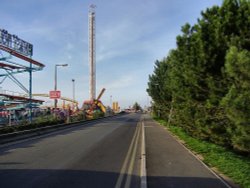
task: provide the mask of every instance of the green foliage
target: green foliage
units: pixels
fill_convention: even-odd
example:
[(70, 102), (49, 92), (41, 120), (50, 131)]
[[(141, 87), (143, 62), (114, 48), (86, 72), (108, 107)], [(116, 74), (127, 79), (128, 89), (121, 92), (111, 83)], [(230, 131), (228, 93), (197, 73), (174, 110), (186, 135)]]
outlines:
[[(28, 120), (24, 120), (20, 122), (19, 123), (18, 125), (6, 126), (0, 128), (0, 134), (4, 134), (21, 131), (34, 129), (48, 126), (53, 125), (62, 124), (66, 122), (68, 123), (71, 122), (85, 121), (86, 119), (85, 115), (86, 115), (84, 111), (79, 111), (78, 113), (73, 116), (70, 117), (69, 121), (64, 121), (66, 120), (59, 118), (61, 117), (55, 117), (55, 114), (49, 115), (44, 116), (36, 117), (30, 124)], [(104, 117), (105, 115), (102, 111), (96, 110), (93, 115), (93, 119)]]
[(87, 120), (86, 119), (86, 115), (84, 111), (81, 111), (77, 112), (77, 114), (74, 114), (74, 115), (70, 117), (70, 122), (74, 122)]
[(94, 111), (93, 115), (93, 119), (95, 119), (100, 118), (105, 116), (105, 115), (102, 111), (98, 110)]
[(232, 137), (232, 140), (234, 148), (240, 151), (250, 152), (250, 94), (250, 52), (246, 50), (239, 51), (236, 47), (231, 47), (226, 57), (225, 70), (228, 76), (231, 81), (231, 83), (228, 94), (223, 98), (222, 103), (225, 107), (229, 119), (233, 122), (234, 126), (230, 132)]
[(250, 87), (250, 34), (249, 30), (250, 26), (250, 2), (247, 0), (225, 0), (221, 7), (215, 6), (207, 9), (201, 13), (201, 17), (195, 25), (185, 24), (182, 28), (182, 34), (176, 37), (177, 48), (173, 50), (161, 61), (156, 60), (153, 74), (149, 76), (148, 88), (147, 91), (154, 101), (153, 106), (154, 114), (166, 120), (167, 122), (185, 129), (187, 133), (195, 137), (213, 142), (217, 144), (233, 148), (238, 151), (250, 154)]
[(154, 113), (158, 114), (161, 117), (165, 118), (168, 116), (163, 116), (170, 110), (171, 94), (167, 83), (169, 82), (168, 72), (168, 68), (167, 59), (162, 60), (164, 61), (158, 61), (158, 59), (155, 63), (155, 69), (153, 74), (149, 76), (148, 88), (147, 91), (151, 97), (153, 99), (154, 103), (153, 107)]
[(19, 125), (11, 126), (5, 126), (0, 128), (0, 134), (5, 134), (13, 132), (17, 132), (20, 131), (33, 129), (47, 126), (52, 125), (54, 125), (64, 123), (64, 120), (59, 120), (52, 115), (44, 117), (44, 116), (38, 118), (31, 123), (30, 124), (27, 120), (23, 120)]
[(136, 101), (134, 105), (133, 104), (133, 109), (137, 110), (135, 111), (142, 110), (142, 108), (141, 107)]

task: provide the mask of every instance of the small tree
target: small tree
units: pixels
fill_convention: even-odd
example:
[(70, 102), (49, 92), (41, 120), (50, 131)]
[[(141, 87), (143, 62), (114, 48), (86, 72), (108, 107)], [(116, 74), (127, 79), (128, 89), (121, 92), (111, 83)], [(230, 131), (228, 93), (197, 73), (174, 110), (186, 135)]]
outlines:
[(141, 106), (136, 102), (135, 103), (133, 106), (133, 109), (137, 111), (140, 110), (142, 110)]
[(225, 97), (224, 97), (222, 102), (226, 110), (227, 115), (233, 124), (235, 126), (229, 127), (228, 125), (228, 130), (231, 134), (232, 144), (235, 149), (246, 152), (250, 153), (250, 115), (249, 117), (250, 111), (250, 95), (249, 97), (250, 89), (250, 74), (249, 76), (250, 68), (250, 52), (247, 50), (241, 50), (233, 46), (228, 52), (226, 57), (225, 70), (231, 82), (231, 85), (229, 91)]

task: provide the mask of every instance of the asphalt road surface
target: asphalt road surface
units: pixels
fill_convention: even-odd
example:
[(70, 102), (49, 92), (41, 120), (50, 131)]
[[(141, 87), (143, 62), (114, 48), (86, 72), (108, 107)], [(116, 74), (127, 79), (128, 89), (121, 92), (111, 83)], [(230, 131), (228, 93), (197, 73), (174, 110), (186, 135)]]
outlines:
[(129, 114), (90, 124), (58, 132), (45, 137), (24, 142), (0, 148), (0, 187), (3, 188), (13, 187), (17, 188), (24, 187), (40, 187), (44, 188), (49, 187), (84, 187), (88, 188), (97, 187), (103, 188), (122, 187), (140, 187), (140, 178), (139, 174), (140, 166), (140, 134), (139, 136), (140, 128), (139, 123), (141, 114)]
[(132, 113), (92, 123), (64, 130), (37, 138), (19, 142), (3, 146), (0, 146), (0, 188), (42, 187), (43, 188), (51, 187), (56, 188), (72, 187), (91, 188), (118, 188), (122, 187), (126, 188), (130, 187), (135, 188), (139, 187), (146, 188), (141, 185), (142, 159), (142, 134), (145, 129), (146, 156), (147, 188), (159, 187), (181, 188), (203, 187), (212, 188), (226, 188), (227, 186), (189, 152), (174, 139), (164, 128), (153, 121), (149, 116), (138, 113)]

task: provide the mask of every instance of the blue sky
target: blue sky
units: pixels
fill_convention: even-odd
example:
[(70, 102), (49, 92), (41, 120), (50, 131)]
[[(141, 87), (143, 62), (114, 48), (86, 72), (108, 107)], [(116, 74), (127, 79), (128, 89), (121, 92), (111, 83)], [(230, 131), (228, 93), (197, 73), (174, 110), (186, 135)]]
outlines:
[[(104, 87), (106, 91), (103, 96), (102, 100), (105, 105), (110, 105), (110, 95), (114, 101), (118, 101), (122, 108), (132, 105), (137, 101), (141, 106), (148, 105), (150, 100), (146, 92), (148, 77), (153, 71), (154, 63), (156, 59), (161, 59), (167, 55), (170, 49), (176, 48), (175, 38), (180, 32), (181, 26), (188, 22), (192, 24), (196, 23), (201, 11), (214, 5), (221, 5), (222, 0), (105, 0), (20, 0), (1, 0), (0, 5), (0, 28), (8, 30), (9, 33), (14, 34), (34, 45), (34, 53), (33, 58), (46, 65), (42, 71), (33, 73), (33, 93), (47, 93), (54, 88), (54, 68), (55, 64), (67, 63), (69, 67), (58, 67), (58, 89), (62, 91), (62, 96), (72, 98), (72, 79), (76, 79), (76, 98), (81, 105), (84, 100), (89, 99), (89, 85), (88, 44), (88, 8), (90, 4), (96, 4), (96, 47), (97, 93)], [(0, 87), (7, 90), (22, 91), (7, 79)], [(16, 76), (21, 82), (28, 86), (28, 73)]]

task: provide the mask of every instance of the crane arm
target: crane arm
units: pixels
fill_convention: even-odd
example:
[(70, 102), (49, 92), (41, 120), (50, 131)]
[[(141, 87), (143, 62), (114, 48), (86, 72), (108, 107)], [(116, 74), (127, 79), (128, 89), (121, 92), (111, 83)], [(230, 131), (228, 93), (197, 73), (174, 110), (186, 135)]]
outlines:
[(104, 88), (103, 88), (98, 96), (96, 100), (99, 101), (106, 89)]

